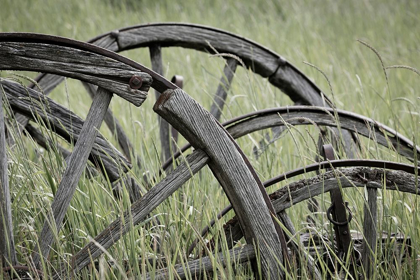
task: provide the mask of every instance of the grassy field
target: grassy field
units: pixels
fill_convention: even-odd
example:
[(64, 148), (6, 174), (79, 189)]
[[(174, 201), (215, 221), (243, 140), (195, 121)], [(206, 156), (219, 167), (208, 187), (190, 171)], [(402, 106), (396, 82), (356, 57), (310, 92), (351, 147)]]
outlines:
[[(100, 34), (127, 26), (157, 22), (184, 22), (208, 25), (232, 32), (255, 41), (280, 54), (313, 80), (323, 91), (333, 99), (339, 109), (355, 112), (376, 120), (400, 132), (415, 143), (419, 143), (420, 75), (420, 34), (416, 28), (420, 23), (420, 1), (343, 1), (310, 1), (306, 0), (286, 1), (206, 1), (143, 1), (89, 0), (81, 1), (47, 0), (0, 0), (0, 32), (31, 32), (51, 34), (82, 40), (87, 40)], [(136, 227), (128, 234), (99, 261), (112, 260), (117, 264), (112, 268), (86, 269), (79, 275), (84, 279), (113, 279), (140, 278), (147, 269), (154, 277), (159, 261), (149, 265), (144, 259), (165, 257), (170, 265), (187, 261), (186, 250), (199, 231), (229, 202), (210, 171), (206, 169), (196, 176), (155, 210), (150, 220), (158, 219), (161, 225), (149, 221), (145, 225)], [(10, 182), (13, 201), (14, 232), (20, 263), (28, 263), (63, 170), (66, 163), (61, 155), (39, 149), (32, 140), (15, 135), (16, 143), (8, 149)], [(52, 274), (56, 263), (65, 264), (70, 257), (130, 206), (127, 192), (119, 199), (114, 198), (109, 182), (100, 176), (88, 180), (84, 175), (66, 217), (66, 226), (57, 236), (51, 256), (42, 268), (45, 274)], [(382, 190), (379, 194), (381, 209), (379, 214), (380, 230), (391, 232), (401, 232), (412, 238), (412, 255), (401, 264), (398, 253), (379, 250), (376, 256), (375, 277), (379, 279), (418, 279), (418, 253), (420, 242), (418, 199), (413, 196)], [(300, 127), (291, 129), (277, 141), (260, 151), (258, 159), (253, 153), (256, 144), (263, 140), (267, 131), (255, 133), (237, 141), (263, 181), (289, 170), (312, 163), (318, 153), (313, 139), (317, 139), (318, 129)], [(185, 91), (205, 107), (209, 109), (223, 69), (223, 60), (219, 57), (184, 49), (172, 48), (163, 50), (165, 76), (169, 78), (176, 74), (185, 76)], [(161, 164), (157, 117), (152, 109), (155, 100), (152, 94), (141, 108), (128, 106), (120, 98), (114, 98), (111, 106), (134, 143), (143, 168), (135, 166), (132, 173), (141, 185), (142, 173), (156, 174)], [(222, 121), (256, 110), (294, 104), (289, 98), (262, 78), (248, 70), (238, 69), (222, 117)], [(91, 101), (79, 83), (69, 79), (51, 94), (52, 98), (85, 118)], [(213, 261), (217, 274), (204, 276), (205, 279), (247, 279), (253, 276), (250, 266), (231, 262), (225, 268), (215, 256)], [(410, 163), (405, 159), (367, 140), (362, 142), (360, 157)], [(351, 229), (361, 231), (364, 190), (345, 192), (355, 216)], [(305, 217), (309, 214), (304, 202), (288, 212), (299, 234), (310, 229)], [(150, 68), (149, 54), (147, 48), (122, 53)], [(331, 232), (324, 213), (320, 213), (314, 231)], [(225, 238), (217, 233), (223, 225), (223, 221), (216, 224), (211, 235), (226, 248)], [(307, 270), (296, 270), (287, 276), (291, 279), (306, 278)], [(1, 72), (0, 77), (27, 80), (11, 72)], [(340, 278), (321, 265), (324, 278)], [(113, 136), (103, 125), (101, 132), (116, 146)], [(329, 204), (329, 196), (320, 199), (324, 212)], [(121, 273), (124, 259), (128, 261), (129, 274)], [(152, 240), (157, 237), (161, 240), (160, 252)], [(32, 79), (37, 73), (19, 73)], [(55, 136), (50, 135), (54, 141), (63, 142)], [(170, 279), (177, 279), (177, 275), (170, 275)], [(301, 177), (310, 177), (316, 174), (309, 174)]]

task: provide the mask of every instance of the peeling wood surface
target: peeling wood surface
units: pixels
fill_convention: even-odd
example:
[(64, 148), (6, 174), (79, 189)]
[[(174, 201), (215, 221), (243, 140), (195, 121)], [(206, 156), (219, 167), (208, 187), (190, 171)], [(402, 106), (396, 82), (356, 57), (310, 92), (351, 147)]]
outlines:
[[(121, 62), (87, 51), (59, 45), (24, 42), (0, 42), (0, 67), (4, 70), (16, 70), (46, 72), (77, 79), (103, 87), (118, 95), (137, 106), (141, 105), (147, 97), (147, 93), (152, 82), (151, 76)], [(141, 77), (143, 82), (142, 86), (139, 90), (131, 89), (129, 85), (129, 79), (135, 75)]]
[(230, 200), (238, 216), (248, 244), (257, 243), (261, 257), (261, 268), (263, 276), (274, 279), (283, 278), (283, 270), (280, 265), (283, 261), (282, 247), (280, 241), (279, 235), (269, 211), (269, 204), (263, 199), (266, 195), (261, 183), (237, 145), (229, 135), (208, 112), (182, 90), (178, 89), (164, 92), (154, 106), (154, 110), (172, 125), (197, 149), (203, 149), (210, 158), (209, 166)]

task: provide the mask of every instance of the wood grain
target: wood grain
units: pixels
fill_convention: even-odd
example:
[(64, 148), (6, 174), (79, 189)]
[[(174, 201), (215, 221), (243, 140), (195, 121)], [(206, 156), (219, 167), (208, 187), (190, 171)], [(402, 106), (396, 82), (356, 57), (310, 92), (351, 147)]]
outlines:
[[(317, 107), (299, 106), (294, 106), (290, 107), (286, 107), (264, 110), (239, 117), (235, 120), (230, 121), (224, 124), (229, 132), (234, 138), (238, 138), (255, 131), (278, 126), (291, 125), (310, 125), (331, 126), (335, 127), (339, 124), (342, 129), (348, 130), (371, 139), (381, 145), (394, 150), (408, 159), (413, 160), (414, 149), (417, 149), (417, 154), (420, 154), (420, 147), (415, 147), (413, 142), (403, 136), (385, 125), (364, 116), (340, 110), (335, 110)], [(339, 135), (334, 136), (339, 138)]]
[(8, 159), (6, 151), (6, 147), (5, 122), (3, 104), (4, 93), (0, 83), (0, 268), (17, 264), (17, 259), (14, 240), (12, 219), (11, 198), (9, 186), (8, 169)]
[[(159, 131), (161, 147), (161, 161), (164, 162), (168, 160), (172, 156), (171, 141), (171, 132), (170, 134), (171, 129), (169, 124), (165, 120), (158, 116), (159, 127)], [(163, 68), (162, 51), (160, 45), (151, 45), (149, 48), (150, 57), (152, 68), (152, 70), (159, 74), (159, 75), (163, 75)], [(161, 94), (159, 91), (155, 90), (156, 101)]]
[(378, 214), (377, 195), (377, 189), (373, 188), (366, 188), (367, 198), (364, 207), (363, 234), (364, 237), (362, 247), (362, 264), (365, 271), (366, 279), (370, 279), (374, 276), (375, 266), (375, 260), (377, 243), (378, 233), (378, 229), (377, 218)]
[[(141, 105), (147, 97), (147, 93), (152, 82), (151, 76), (119, 61), (114, 60), (95, 53), (69, 47), (59, 45), (23, 42), (0, 42), (0, 67), (4, 70), (18, 70), (46, 72), (77, 79), (103, 87), (118, 95), (137, 106)], [(142, 86), (139, 90), (131, 89), (129, 85), (129, 79), (135, 75), (141, 77), (143, 82)]]
[[(181, 164), (159, 183), (148, 191), (144, 196), (132, 204), (131, 209), (115, 220), (95, 238), (96, 244), (100, 244), (102, 248), (106, 249), (114, 244), (126, 233), (134, 226), (145, 220), (151, 212), (181, 186), (186, 182), (197, 172), (206, 165), (209, 159), (204, 152), (200, 150), (196, 150), (190, 155), (186, 157), (186, 162), (182, 162)], [(90, 242), (75, 255), (72, 257), (73, 270), (76, 274), (79, 271), (93, 260), (100, 256), (103, 252), (94, 242)]]
[[(117, 118), (114, 115), (111, 109), (109, 107), (105, 116), (104, 121), (107, 126), (117, 140), (120, 147), (126, 158), (132, 163), (133, 163), (132, 155), (136, 159), (137, 159), (136, 163), (139, 168), (141, 168), (140, 158), (135, 153), (133, 145), (128, 137), (125, 132)], [(93, 100), (97, 90), (97, 87), (91, 84), (82, 82), (83, 85), (90, 96)]]
[(48, 258), (49, 253), (54, 237), (54, 233), (59, 234), (63, 220), (77, 186), (78, 182), (87, 162), (90, 153), (95, 142), (96, 137), (112, 98), (112, 92), (98, 87), (98, 91), (94, 98), (86, 119), (81, 130), (80, 135), (63, 176), (53, 200), (51, 207), (51, 212), (48, 216), (45, 222), (39, 238), (39, 251), (37, 250), (33, 256), (35, 266), (40, 267), (40, 258)]
[(275, 279), (284, 277), (282, 265), (283, 259), (282, 248), (278, 233), (269, 210), (270, 206), (264, 198), (268, 195), (265, 193), (261, 183), (247, 160), (234, 141), (209, 112), (205, 110), (182, 90), (177, 89), (164, 92), (154, 106), (154, 110), (172, 125), (197, 149), (203, 149), (210, 158), (209, 166), (223, 188), (235, 210), (240, 222), (248, 244), (257, 244), (261, 257), (261, 269), (263, 276)]
[(214, 96), (213, 103), (210, 108), (210, 112), (217, 120), (221, 120), (220, 119), (228, 92), (236, 70), (238, 63), (237, 59), (233, 58), (227, 58), (225, 68), (224, 66), (223, 75), (220, 80), (217, 90)]
[[(61, 136), (69, 142), (77, 142), (79, 138), (84, 121), (79, 117), (47, 97), (36, 91), (25, 87), (17, 83), (6, 80), (1, 81), (9, 103), (13, 110), (22, 114), (31, 119), (36, 121), (40, 119), (56, 133)], [(112, 182), (118, 179), (121, 171), (126, 172), (131, 166), (128, 160), (102, 136), (98, 134), (91, 153), (91, 161), (99, 167), (104, 167), (111, 181)]]
[(357, 167), (351, 168), (339, 169), (308, 179), (298, 181), (281, 188), (269, 196), (274, 197), (273, 205), (277, 212), (287, 209), (293, 205), (312, 197), (319, 195), (332, 189), (359, 187), (365, 187), (379, 189), (385, 186), (387, 190), (397, 190), (401, 192), (405, 192), (418, 195), (418, 191), (416, 185), (416, 176), (403, 171), (398, 171), (378, 169), (374, 168)]

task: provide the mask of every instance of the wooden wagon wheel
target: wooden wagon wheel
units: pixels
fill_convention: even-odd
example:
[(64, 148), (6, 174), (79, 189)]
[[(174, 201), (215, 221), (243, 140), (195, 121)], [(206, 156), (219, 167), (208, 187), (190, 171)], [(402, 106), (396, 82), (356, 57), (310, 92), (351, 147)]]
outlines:
[[(156, 23), (129, 27), (107, 33), (92, 39), (88, 42), (115, 52), (120, 52), (137, 48), (149, 48), (152, 65), (152, 69), (159, 74), (163, 72), (162, 49), (170, 47), (181, 47), (211, 53), (217, 52), (227, 59), (220, 82), (214, 97), (213, 104), (209, 110), (219, 121), (226, 97), (238, 65), (247, 67), (256, 73), (269, 80), (272, 85), (280, 89), (290, 97), (296, 104), (328, 107), (333, 106), (331, 102), (314, 83), (295, 67), (282, 57), (274, 52), (252, 41), (226, 31), (205, 26), (177, 23)], [(109, 112), (105, 121), (112, 131), (116, 132), (118, 140), (123, 152), (129, 159), (133, 151), (130, 141), (119, 124), (117, 119)], [(163, 160), (168, 160), (172, 155), (169, 125), (163, 121), (160, 128), (160, 132)], [(47, 74), (37, 78), (40, 87), (47, 94), (64, 79)], [(344, 147), (349, 157), (353, 157), (353, 140), (349, 132), (335, 133), (343, 137)], [(156, 96), (160, 95), (161, 89), (157, 89)], [(87, 87), (92, 97), (94, 91)], [(281, 130), (276, 130), (275, 134), (280, 134)]]
[[(0, 55), (1, 69), (37, 71), (56, 74), (78, 79), (99, 86), (87, 117), (79, 132), (69, 131), (76, 144), (53, 201), (49, 215), (40, 234), (39, 248), (35, 248), (33, 256), (35, 267), (39, 266), (43, 258), (47, 258), (53, 239), (53, 232), (61, 229), (65, 214), (89, 155), (97, 156), (102, 160), (107, 156), (97, 154), (100, 148), (91, 148), (102, 140), (96, 135), (114, 93), (140, 107), (146, 96), (146, 92), (150, 86), (165, 93), (159, 98), (154, 110), (169, 121), (197, 148), (196, 153), (189, 157), (190, 165), (183, 163), (143, 197), (133, 204), (131, 208), (141, 212), (133, 216), (131, 222), (127, 223), (130, 219), (118, 219), (94, 239), (98, 243), (90, 243), (73, 257), (74, 271), (79, 270), (113, 244), (133, 225), (140, 221), (196, 172), (203, 162), (208, 163), (238, 213), (248, 242), (257, 246), (259, 250), (262, 273), (264, 277), (282, 277), (283, 272), (284, 240), (281, 230), (269, 213), (274, 211), (257, 175), (235, 142), (210, 114), (184, 92), (160, 76), (139, 64), (111, 52), (92, 45), (54, 36), (16, 33), (0, 34)], [(30, 116), (29, 111), (53, 122), (61, 108), (36, 91), (2, 79), (1, 84), (13, 109)], [(16, 265), (16, 257), (6, 252), (14, 252), (13, 237), (12, 232), (4, 230), (11, 228), (12, 220), (10, 213), (10, 195), (1, 197), (7, 209), (2, 209), (8, 218), (6, 224), (1, 226), (2, 239), (11, 241), (2, 245), (1, 254), (9, 265)], [(48, 102), (47, 106), (53, 107), (50, 113), (42, 113), (39, 107), (33, 106), (31, 102), (23, 104), (12, 94), (21, 94), (31, 101)], [(2, 162), (6, 162), (6, 156), (2, 152)], [(162, 189), (165, 194), (156, 196)], [(1, 141), (3, 152), (5, 141)], [(1, 190), (8, 191), (7, 185)], [(58, 128), (58, 133), (66, 134)], [(203, 159), (202, 154), (209, 156)]]
[[(247, 53), (238, 55), (244, 61), (247, 66), (252, 68), (255, 72), (260, 74), (264, 77), (268, 77), (273, 84), (278, 86), (291, 96), (293, 100), (299, 103), (318, 104), (314, 101), (321, 102), (323, 97), (320, 91), (303, 75), (279, 56), (259, 46), (254, 43), (223, 31), (217, 30), (211, 28), (178, 24), (169, 25), (165, 24), (158, 24), (154, 25), (142, 26), (125, 29), (96, 38), (95, 42), (101, 42), (105, 45), (118, 46), (117, 51), (125, 50), (139, 46), (149, 46), (158, 44), (162, 47), (180, 45), (186, 47), (210, 51), (207, 44), (203, 43), (203, 38), (210, 38), (214, 41), (211, 45), (219, 52), (234, 52), (237, 45), (246, 43), (253, 48), (260, 47), (263, 59), (256, 63), (254, 59), (253, 54)], [(150, 211), (149, 207), (156, 207), (159, 202), (153, 201), (149, 202), (145, 200), (151, 199), (161, 192), (165, 193), (163, 199), (167, 197), (167, 192), (172, 193), (183, 182), (189, 178), (187, 164), (181, 165), (175, 171), (154, 188), (142, 199), (133, 204), (132, 211), (136, 210), (139, 216), (136, 219), (137, 223), (143, 220)], [(205, 142), (197, 138), (200, 131), (198, 129), (195, 134), (190, 131), (184, 131), (186, 138), (200, 148), (189, 157), (191, 166), (195, 166), (192, 172), (197, 172), (209, 159), (208, 150), (216, 153), (211, 147), (207, 147)], [(189, 100), (182, 91), (177, 91), (173, 92), (169, 92), (165, 95), (168, 99), (163, 98), (161, 105), (155, 108), (164, 116), (171, 115), (172, 117), (182, 115), (182, 110), (170, 102), (177, 98), (183, 98), (183, 100)], [(74, 257), (75, 267), (76, 271), (81, 269), (90, 260), (86, 260), (86, 250), (90, 249), (94, 250), (95, 244), (91, 243), (83, 250)], [(153, 82), (152, 87), (161, 92), (168, 88), (174, 89), (174, 86), (152, 73), (148, 72), (153, 78)], [(114, 243), (107, 239), (106, 235), (113, 232), (108, 229), (98, 236), (96, 240), (100, 240), (100, 244), (106, 244), (105, 248), (110, 246)], [(39, 81), (42, 88), (43, 79), (48, 77), (52, 79), (47, 84), (51, 89), (60, 78), (53, 77), (47, 75)], [(126, 224), (122, 225), (116, 221), (111, 227), (116, 227), (122, 231), (127, 231), (131, 226)], [(214, 40), (222, 35), (227, 37), (229, 42), (233, 41), (230, 46), (223, 44), (223, 40)], [(181, 35), (185, 36), (190, 33), (198, 35), (190, 37), (193, 42), (184, 42)], [(185, 123), (188, 123), (188, 119), (179, 118), (175, 126)], [(230, 73), (229, 69), (234, 68), (232, 60), (228, 60), (228, 64), (227, 73)], [(406, 155), (410, 153), (410, 143), (402, 148), (406, 148)], [(156, 33), (162, 35), (156, 39), (149, 34)], [(93, 256), (98, 256), (102, 251), (96, 250)], [(149, 47), (159, 54), (161, 52), (154, 47)], [(165, 188), (173, 183), (177, 186), (171, 186), (169, 191)], [(15, 92), (19, 92), (19, 89), (14, 88), (9, 91)], [(181, 175), (185, 177), (180, 179), (175, 179), (177, 175)], [(20, 110), (24, 111), (26, 105), (22, 105)], [(125, 42), (122, 48), (119, 46), (120, 42)], [(218, 179), (222, 181), (225, 178), (220, 175)], [(165, 107), (166, 102), (170, 103), (168, 108)], [(169, 36), (165, 33), (170, 29)], [(131, 62), (123, 61), (132, 66)], [(222, 105), (215, 106), (213, 108), (222, 107)], [(63, 45), (69, 43), (64, 40)], [(142, 72), (148, 69), (141, 68)], [(52, 71), (51, 72), (58, 74), (64, 74)], [(138, 38), (134, 40), (126, 38)], [(222, 46), (216, 44), (222, 42)], [(400, 143), (397, 138), (396, 144)], [(272, 62), (265, 62), (266, 59)], [(207, 151), (204, 154), (201, 150)], [(257, 179), (256, 184), (260, 185)], [(196, 110), (201, 112), (201, 108)], [(302, 119), (298, 121), (303, 123)], [(126, 34), (119, 36), (125, 32)], [(34, 40), (33, 36), (30, 40)], [(322, 103), (320, 105), (326, 105)]]
[[(294, 125), (310, 125), (341, 126), (342, 128), (368, 138), (385, 147), (394, 151), (412, 161), (420, 149), (413, 144), (410, 140), (384, 125), (366, 117), (349, 112), (324, 108), (296, 106), (292, 107), (277, 108), (258, 111), (231, 120), (223, 124), (232, 137), (238, 138), (259, 130), (275, 126)], [(295, 170), (265, 182), (263, 186), (268, 187), (285, 179), (292, 180), (297, 175), (312, 171), (316, 171), (320, 168), (328, 168), (330, 163), (330, 167), (351, 166), (355, 167), (351, 172), (361, 172), (356, 175), (352, 173), (352, 178), (344, 184), (338, 183), (334, 186), (331, 182), (329, 187), (322, 190), (312, 191), (312, 187), (302, 188), (300, 182), (291, 184), (293, 193), (295, 187), (299, 189), (300, 195), (294, 193), (290, 196), (290, 186), (284, 187), (280, 190), (270, 195), (280, 219), (293, 232), (293, 227), (288, 220), (283, 211), (291, 205), (316, 196), (331, 189), (337, 189), (341, 185), (345, 188), (352, 186), (363, 186), (362, 181), (367, 188), (369, 208), (365, 210), (364, 223), (364, 235), (367, 243), (362, 248), (374, 248), (377, 238), (377, 232), (375, 228), (377, 207), (376, 202), (376, 190), (382, 186), (376, 182), (382, 177), (378, 176), (374, 178), (366, 175), (378, 172), (384, 177), (385, 171), (371, 170), (367, 168), (355, 168), (359, 166), (368, 167), (383, 167), (402, 172), (390, 172), (391, 176), (399, 176), (398, 183), (393, 180), (385, 182), (386, 189), (397, 190), (397, 184), (400, 191), (417, 194), (414, 186), (415, 176), (409, 176), (408, 187), (404, 187), (404, 182), (401, 178), (405, 176), (405, 171), (415, 175), (416, 167), (380, 161), (352, 160), (348, 161), (329, 161)], [(242, 237), (242, 232), (235, 218), (226, 223), (225, 232), (229, 249)], [(365, 249), (362, 254), (364, 267), (368, 271), (367, 275), (371, 275), (373, 266), (369, 249)], [(344, 176), (348, 170), (341, 174), (341, 170), (336, 170), (337, 180), (346, 180)], [(230, 211), (230, 205), (217, 215), (219, 219)], [(285, 208), (276, 208), (278, 201), (289, 205)], [(203, 237), (215, 221), (213, 221), (202, 232)], [(303, 186), (308, 186), (316, 179), (308, 179)], [(198, 240), (196, 240), (189, 249), (188, 253), (192, 252)], [(320, 178), (315, 185), (319, 189), (323, 182)], [(306, 197), (303, 199), (294, 199), (294, 195)], [(181, 153), (189, 148), (188, 144), (181, 149)], [(356, 185), (354, 179), (359, 176), (359, 180)], [(372, 183), (372, 178), (376, 183)], [(390, 186), (394, 182), (396, 185)], [(369, 178), (365, 180), (360, 178), (365, 178)]]

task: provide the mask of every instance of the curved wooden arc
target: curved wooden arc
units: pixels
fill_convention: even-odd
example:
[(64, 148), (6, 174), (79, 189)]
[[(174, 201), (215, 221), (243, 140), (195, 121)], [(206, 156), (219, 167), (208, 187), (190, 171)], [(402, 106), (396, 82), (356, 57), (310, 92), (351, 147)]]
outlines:
[[(397, 153), (413, 161), (414, 149), (416, 149), (418, 154), (420, 154), (420, 147), (416, 146), (415, 148), (413, 142), (401, 134), (381, 123), (361, 115), (346, 111), (327, 108), (304, 106), (290, 106), (263, 110), (247, 114), (230, 120), (222, 124), (225, 128), (235, 139), (260, 130), (278, 126), (283, 126), (287, 124), (294, 125), (322, 125), (336, 127), (338, 126), (337, 119), (339, 120), (339, 126), (342, 128), (372, 139), (387, 148), (391, 147), (395, 149)], [(192, 144), (186, 144), (170, 159), (162, 165), (162, 169), (164, 170), (173, 163), (173, 159), (177, 158), (184, 152), (190, 148)]]
[[(139, 107), (145, 100), (152, 81), (152, 79), (150, 75), (123, 62), (125, 59), (121, 56), (104, 50), (86, 43), (83, 44), (79, 42), (58, 37), (20, 33), (0, 33), (0, 69), (5, 70), (21, 70), (51, 73), (81, 80), (107, 89)], [(130, 86), (129, 82), (133, 76), (137, 76), (142, 82), (141, 87), (137, 89)]]
[[(69, 142), (76, 141), (79, 139), (84, 122), (81, 118), (39, 92), (29, 88), (26, 88), (17, 83), (2, 79), (1, 83), (11, 108), (30, 119), (37, 120), (39, 119), (52, 129), (59, 135)], [(119, 177), (119, 173), (121, 169), (127, 171), (131, 166), (127, 159), (101, 135), (97, 135), (91, 154), (91, 161), (101, 168), (103, 167), (107, 173), (111, 181), (116, 181)]]
[(273, 199), (273, 205), (278, 213), (289, 208), (295, 204), (333, 189), (357, 187), (365, 187), (379, 189), (385, 188), (388, 190), (394, 190), (419, 195), (417, 179), (416, 178), (417, 175), (410, 172), (399, 170), (393, 168), (389, 170), (379, 169), (374, 169), (362, 167), (353, 167), (353, 168), (334, 170), (308, 179), (303, 179), (283, 187), (269, 196)]
[[(420, 168), (411, 165), (387, 161), (375, 160), (352, 160), (339, 160), (325, 161), (313, 164), (287, 172), (278, 176), (272, 178), (264, 182), (264, 187), (267, 188), (275, 184), (294, 177), (300, 175), (310, 172), (318, 171), (324, 169), (345, 167), (378, 168), (387, 169), (399, 172), (403, 172), (414, 175), (414, 176), (420, 173)], [(226, 236), (232, 236), (237, 241), (243, 236), (236, 217), (227, 222), (225, 230), (230, 232)], [(269, 195), (278, 214), (286, 208), (276, 207), (274, 204), (278, 197), (283, 197), (284, 200), (287, 200), (288, 190), (287, 188), (283, 188)], [(230, 205), (225, 208), (217, 215), (217, 219), (219, 220), (232, 210), (232, 205)], [(206, 235), (210, 227), (214, 225), (215, 220), (212, 220), (209, 225), (202, 230), (201, 235)], [(192, 252), (192, 251), (197, 243), (196, 239), (191, 245), (188, 252)], [(308, 195), (312, 195), (311, 191)], [(325, 192), (329, 191), (326, 188)], [(402, 191), (406, 191), (403, 188)], [(309, 197), (305, 198), (306, 199), (311, 198)], [(276, 205), (280, 202), (276, 202)], [(289, 208), (292, 205), (288, 205)]]
[[(62, 37), (42, 34), (30, 33), (0, 33), (0, 43), (22, 43), (25, 44), (29, 43), (34, 44), (40, 44), (57, 49), (55, 53), (60, 54), (60, 46), (71, 49), (82, 54), (83, 57), (86, 52), (90, 52), (96, 59), (96, 55), (106, 57), (109, 59), (102, 59), (102, 62), (99, 62), (98, 66), (106, 66), (110, 63), (116, 65), (116, 73), (113, 75), (118, 75), (118, 67), (122, 67), (121, 69), (131, 70), (127, 66), (133, 67), (135, 72), (143, 72), (144, 77), (146, 78), (145, 85), (140, 88), (142, 90), (147, 91), (149, 85), (156, 89), (166, 90), (170, 88), (173, 89), (177, 88), (176, 86), (158, 74), (144, 66), (136, 62), (107, 49), (92, 44), (74, 40)], [(20, 46), (17, 50), (9, 50), (13, 56), (21, 48)], [(55, 81), (56, 77), (49, 77), (49, 81)], [(89, 55), (87, 55), (87, 60), (83, 63), (88, 63), (89, 59)], [(63, 75), (59, 73), (52, 72), (51, 74)], [(49, 72), (41, 69), (40, 72)], [(125, 80), (126, 84), (128, 84), (129, 80)], [(11, 70), (17, 70), (19, 69), (11, 68)], [(83, 81), (89, 82), (84, 79), (80, 79)], [(50, 59), (55, 59), (51, 56), (50, 54)], [(43, 79), (46, 74), (42, 74)], [(7, 44), (6, 44), (5, 48), (7, 51)], [(153, 80), (149, 78), (150, 75), (153, 79)], [(31, 68), (26, 70), (31, 71)], [(93, 84), (100, 85), (94, 82)], [(74, 75), (78, 75), (76, 72)]]
[(210, 160), (208, 164), (214, 175), (220, 183), (233, 206), (237, 215), (248, 244), (256, 244), (259, 250), (261, 270), (264, 277), (283, 278), (282, 259), (287, 257), (287, 250), (283, 233), (279, 226), (270, 213), (273, 209), (266, 193), (256, 173), (236, 143), (211, 114), (183, 91), (179, 90), (169, 90), (163, 93), (154, 106), (154, 110), (176, 129), (197, 149), (201, 149), (209, 156)]
[[(332, 103), (311, 80), (295, 67), (278, 54), (250, 40), (226, 31), (206, 26), (180, 23), (153, 23), (155, 24), (139, 25), (120, 29), (95, 37), (88, 42), (116, 52), (142, 47), (179, 47), (187, 48), (205, 52), (230, 53), (240, 58), (244, 65), (263, 77), (268, 78), (273, 85), (279, 88), (297, 103), (310, 105), (331, 107)], [(63, 80), (59, 77), (52, 78), (47, 75), (43, 75), (37, 78), (39, 84), (47, 93)], [(159, 75), (155, 75), (142, 69), (153, 76), (153, 86), (157, 91), (162, 92), (169, 88), (175, 88), (173, 84), (169, 84)], [(353, 138), (346, 130), (341, 132), (349, 158), (353, 156), (352, 144)], [(215, 108), (211, 109), (216, 112)]]

